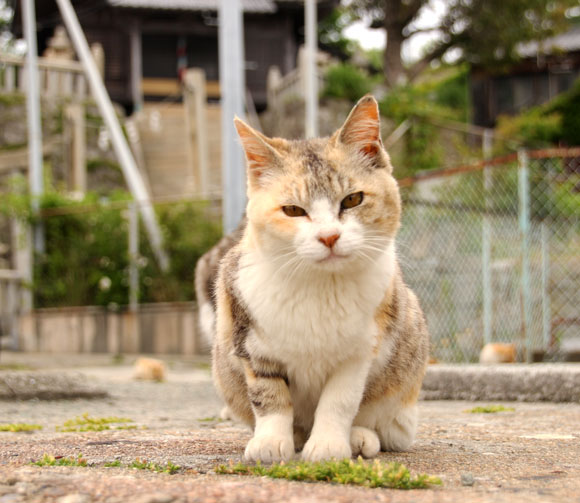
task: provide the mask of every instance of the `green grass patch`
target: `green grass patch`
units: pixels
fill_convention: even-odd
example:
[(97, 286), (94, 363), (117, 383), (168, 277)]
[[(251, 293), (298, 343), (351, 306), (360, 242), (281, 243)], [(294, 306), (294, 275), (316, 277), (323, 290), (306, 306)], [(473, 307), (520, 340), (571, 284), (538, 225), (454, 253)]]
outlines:
[(421, 474), (413, 476), (405, 466), (397, 462), (384, 463), (379, 460), (366, 461), (359, 457), (356, 461), (351, 459), (323, 461), (314, 463), (308, 462), (295, 462), (275, 464), (268, 466), (263, 466), (259, 462), (255, 465), (246, 465), (242, 463), (216, 466), (215, 471), (219, 474), (251, 475), (272, 477), (271, 478), (313, 482), (317, 481), (343, 484), (356, 485), (373, 488), (414, 489), (426, 488), (436, 485), (441, 485), (441, 480), (437, 477)]
[(61, 457), (45, 454), (40, 460), (30, 463), (33, 465), (44, 467), (45, 466), (76, 466), (87, 467), (87, 462), (80, 453), (76, 458), (72, 457)]
[(114, 461), (105, 463), (104, 466), (105, 467), (111, 468), (112, 467), (121, 467), (122, 465), (119, 459)]
[(480, 406), (464, 411), (470, 413), (489, 413), (508, 412), (512, 412), (516, 409), (509, 407), (505, 407), (502, 405), (488, 405), (486, 406)]
[(122, 430), (137, 429), (136, 425), (126, 423), (133, 423), (133, 419), (112, 416), (110, 417), (91, 417), (86, 413), (82, 415), (70, 420), (65, 421), (62, 426), (57, 426), (55, 431), (62, 432), (84, 432), (93, 431), (116, 430)]
[(174, 474), (178, 472), (181, 467), (169, 461), (165, 465), (161, 465), (156, 463), (140, 459), (138, 458), (128, 465), (128, 468), (136, 469), (141, 470), (148, 470), (153, 471), (157, 473), (163, 473)]
[(215, 416), (209, 416), (211, 417), (198, 418), (197, 421), (200, 422), (208, 423), (211, 422), (223, 422), (223, 419), (220, 418)]
[(26, 432), (38, 430), (42, 430), (42, 426), (37, 424), (17, 423), (10, 423), (8, 424), (0, 424), (0, 432)]

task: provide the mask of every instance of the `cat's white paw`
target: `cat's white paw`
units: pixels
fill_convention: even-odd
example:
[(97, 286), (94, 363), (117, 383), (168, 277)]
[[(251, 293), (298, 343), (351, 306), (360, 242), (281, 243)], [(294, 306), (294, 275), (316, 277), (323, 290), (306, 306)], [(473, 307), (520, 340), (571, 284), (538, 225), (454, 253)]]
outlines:
[(370, 458), (376, 456), (380, 449), (380, 441), (376, 432), (367, 428), (357, 426), (353, 426), (351, 430), (350, 443), (353, 455), (356, 456), (361, 455), (366, 458)]
[(338, 460), (352, 457), (352, 452), (350, 444), (345, 440), (336, 436), (328, 435), (316, 435), (309, 438), (305, 445), (301, 456), (303, 460), (314, 462), (334, 458)]
[(227, 405), (223, 407), (220, 412), (220, 418), (225, 421), (228, 420), (232, 420), (234, 417), (229, 407)]
[(269, 463), (281, 461), (287, 461), (291, 459), (295, 452), (293, 438), (279, 435), (260, 435), (252, 438), (248, 443), (246, 447), (244, 457), (246, 461), (255, 462), (259, 460), (264, 463)]
[(414, 440), (417, 427), (417, 406), (402, 408), (394, 419), (384, 424), (379, 424), (378, 431), (381, 442), (381, 446), (384, 451), (405, 451), (409, 449)]

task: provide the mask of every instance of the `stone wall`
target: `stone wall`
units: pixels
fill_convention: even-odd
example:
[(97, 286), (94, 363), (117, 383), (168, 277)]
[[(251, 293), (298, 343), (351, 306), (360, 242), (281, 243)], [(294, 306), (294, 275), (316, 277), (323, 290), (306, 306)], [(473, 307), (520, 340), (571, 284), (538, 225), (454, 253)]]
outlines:
[(190, 355), (206, 353), (208, 349), (201, 338), (197, 326), (197, 307), (191, 302), (141, 305), (136, 313), (127, 311), (117, 312), (98, 307), (83, 307), (39, 309), (21, 317), (19, 343), (19, 350), (29, 352), (62, 353), (157, 354), (169, 354)]

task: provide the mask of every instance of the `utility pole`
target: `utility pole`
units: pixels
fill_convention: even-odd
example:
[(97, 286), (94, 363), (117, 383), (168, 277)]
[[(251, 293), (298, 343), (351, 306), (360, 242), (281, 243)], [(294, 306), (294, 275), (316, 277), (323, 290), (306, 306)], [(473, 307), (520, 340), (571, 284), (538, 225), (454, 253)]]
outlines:
[(318, 137), (318, 100), (317, 53), (317, 21), (316, 0), (305, 0), (305, 27), (306, 49), (306, 85), (305, 94), (306, 114), (305, 133), (307, 138)]
[[(40, 198), (44, 192), (43, 173), (42, 138), (39, 86), (35, 5), (34, 0), (22, 0), (22, 6), (24, 30), (27, 45), (26, 68), (26, 75), (28, 139), (29, 173), (29, 183), (33, 214), (37, 214), (39, 210)], [(43, 226), (37, 223), (34, 228), (33, 233), (34, 248), (37, 253), (43, 253), (45, 248)]]
[(130, 191), (139, 207), (143, 222), (157, 260), (162, 270), (167, 271), (169, 267), (169, 259), (164, 249), (162, 236), (151, 201), (150, 196), (122, 130), (98, 68), (93, 58), (86, 39), (74, 10), (69, 0), (56, 0), (67, 29), (83, 67), (103, 119), (109, 131), (114, 149)]
[(245, 173), (245, 158), (233, 122), (235, 116), (244, 118), (244, 95), (245, 91), (243, 17), (240, 0), (221, 0), (219, 14), (219, 59), (222, 118), (222, 151), (223, 225), (224, 233), (229, 233), (237, 227), (244, 213), (246, 204)]

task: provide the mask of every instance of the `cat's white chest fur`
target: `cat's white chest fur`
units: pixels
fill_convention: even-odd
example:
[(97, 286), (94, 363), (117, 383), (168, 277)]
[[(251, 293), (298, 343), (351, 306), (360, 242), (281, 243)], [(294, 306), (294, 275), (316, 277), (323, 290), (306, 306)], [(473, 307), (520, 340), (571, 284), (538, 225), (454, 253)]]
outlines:
[(291, 381), (304, 390), (316, 395), (330, 373), (342, 362), (354, 357), (370, 355), (376, 334), (374, 320), (375, 310), (382, 300), (393, 273), (394, 251), (390, 246), (377, 260), (355, 274), (344, 275), (332, 274), (325, 271), (289, 278), (274, 273), (275, 268), (266, 262), (247, 256), (241, 259), (237, 284), (256, 326), (255, 334), (246, 342), (252, 345), (253, 353), (279, 361), (286, 366)]

